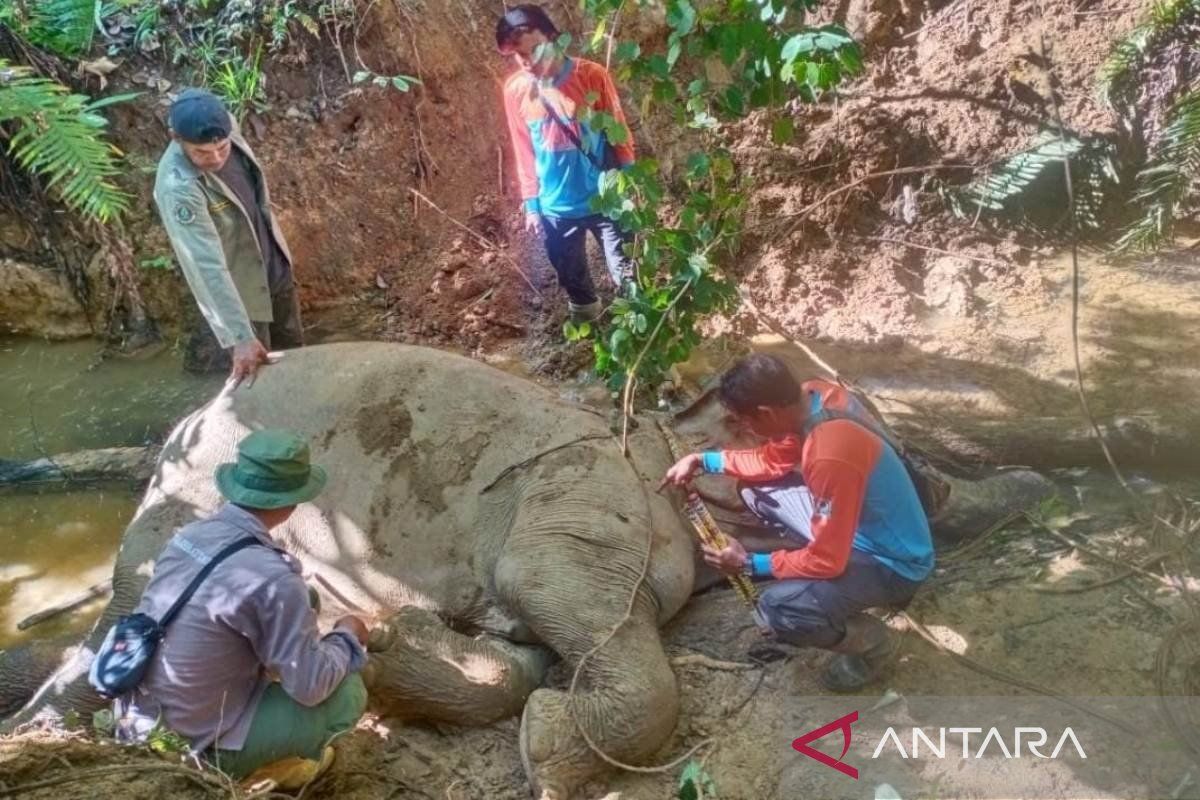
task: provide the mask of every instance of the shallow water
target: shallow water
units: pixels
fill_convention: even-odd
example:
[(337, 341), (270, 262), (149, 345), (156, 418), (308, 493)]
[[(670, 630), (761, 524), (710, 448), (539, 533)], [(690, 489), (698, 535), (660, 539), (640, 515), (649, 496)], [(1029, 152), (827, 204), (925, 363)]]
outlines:
[(137, 507), (137, 493), (127, 485), (83, 491), (0, 496), (0, 649), (35, 638), (43, 638), (84, 630), (100, 612), (108, 599), (104, 598), (20, 632), (16, 624), (29, 615), (84, 592), (88, 588), (109, 578), (122, 532)]
[(28, 339), (0, 339), (0, 458), (24, 459), (73, 450), (146, 443), (167, 432), (174, 422), (214, 394), (221, 383), (221, 376), (193, 376), (182, 372), (178, 355), (168, 349), (145, 359), (112, 358), (96, 363), (101, 347), (93, 340), (56, 342)]
[[(168, 350), (141, 360), (111, 359), (97, 363), (100, 346), (93, 340), (58, 343), (27, 339), (0, 339), (0, 459), (26, 460), (49, 454), (110, 446), (143, 444), (161, 438), (178, 420), (218, 391), (221, 376), (195, 377), (182, 372), (178, 355)], [(16, 626), (24, 617), (75, 596), (109, 577), (121, 534), (135, 511), (140, 490), (124, 485), (65, 491), (0, 491), (0, 649), (31, 639), (84, 631), (104, 606), (105, 598), (19, 633)]]

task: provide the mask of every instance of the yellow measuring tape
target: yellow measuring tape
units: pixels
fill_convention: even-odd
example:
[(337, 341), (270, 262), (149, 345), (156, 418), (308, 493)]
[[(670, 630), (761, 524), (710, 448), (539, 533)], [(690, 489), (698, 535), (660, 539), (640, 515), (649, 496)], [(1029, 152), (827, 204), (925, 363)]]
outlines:
[[(693, 527), (701, 543), (713, 549), (725, 549), (730, 541), (696, 491), (689, 491), (683, 512)], [(746, 575), (726, 576), (729, 582), (743, 602), (751, 608), (756, 607), (758, 596), (757, 589)], [(677, 437), (664, 425), (658, 420), (658, 426), (664, 437), (674, 460), (678, 461), (682, 456), (682, 449)]]

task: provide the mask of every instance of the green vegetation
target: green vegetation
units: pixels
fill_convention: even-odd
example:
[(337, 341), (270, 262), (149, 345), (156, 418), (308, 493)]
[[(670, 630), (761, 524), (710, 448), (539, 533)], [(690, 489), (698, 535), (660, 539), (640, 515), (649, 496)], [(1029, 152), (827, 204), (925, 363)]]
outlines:
[[(624, 0), (584, 0), (585, 10), (597, 21), (590, 47), (612, 54), (616, 81), (632, 87), (644, 116), (656, 107), (670, 110), (680, 124), (696, 130), (696, 151), (686, 159), (683, 173), (665, 181), (656, 162), (644, 158), (628, 169), (604, 174), (595, 209), (618, 220), (634, 237), (630, 252), (639, 266), (635, 283), (611, 306), (603, 323), (565, 326), (569, 340), (592, 338), (596, 369), (614, 389), (625, 387), (627, 411), (635, 383), (656, 384), (672, 364), (685, 360), (701, 338), (695, 326), (707, 314), (732, 308), (737, 294), (724, 272), (738, 248), (747, 187), (737, 176), (731, 157), (716, 144), (714, 133), (722, 121), (739, 120), (758, 108), (771, 114), (774, 141), (786, 142), (792, 135), (792, 118), (783, 108), (788, 101), (817, 102), (862, 68), (861, 49), (841, 26), (807, 27), (804, 14), (817, 8), (818, 0), (736, 0), (697, 7), (688, 0), (669, 0), (666, 6), (669, 35), (664, 52), (643, 53), (636, 42), (619, 42), (609, 34), (634, 4)], [(617, 145), (625, 133), (609, 115), (594, 112), (589, 121)]]
[(47, 188), (54, 190), (70, 208), (89, 218), (104, 222), (116, 219), (127, 209), (130, 197), (113, 182), (119, 171), (117, 150), (102, 136), (108, 122), (98, 111), (107, 105), (128, 100), (135, 95), (122, 95), (95, 100), (71, 92), (61, 83), (34, 75), (31, 69), (0, 60), (0, 123), (9, 127), (8, 152), (16, 165), (45, 179)]
[(1083, 228), (1097, 232), (1103, 227), (1103, 205), (1117, 188), (1118, 178), (1113, 144), (1100, 139), (1083, 140), (1068, 134), (1064, 140), (1057, 132), (1044, 131), (1030, 147), (994, 165), (987, 174), (959, 189), (943, 189), (941, 193), (948, 206), (957, 217), (970, 218), (985, 213), (1021, 216), (1044, 227), (1061, 227), (1066, 221), (1064, 210), (1067, 206), (1063, 170), (1064, 156), (1070, 160), (1078, 224)]
[[(1118, 251), (1150, 251), (1169, 243), (1187, 191), (1200, 170), (1200, 84), (1180, 86), (1164, 116), (1161, 129), (1137, 171), (1132, 199), (1139, 212), (1137, 217), (1123, 232), (1116, 244)], [(1161, 77), (1149, 71), (1153, 59), (1174, 42), (1190, 45), (1194, 59), (1196, 38), (1200, 33), (1200, 0), (1161, 0), (1153, 4), (1147, 19), (1116, 44), (1099, 72), (1099, 89), (1106, 102), (1129, 119), (1137, 119), (1135, 108), (1142, 85), (1152, 81), (1162, 81)], [(1155, 93), (1169, 92), (1172, 88), (1159, 85)]]

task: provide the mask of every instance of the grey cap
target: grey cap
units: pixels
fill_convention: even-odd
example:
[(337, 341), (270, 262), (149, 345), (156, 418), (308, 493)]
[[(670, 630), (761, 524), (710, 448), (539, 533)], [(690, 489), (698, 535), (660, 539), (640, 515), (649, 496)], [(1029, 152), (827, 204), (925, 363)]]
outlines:
[(172, 103), (169, 114), (169, 125), (176, 135), (185, 141), (194, 144), (206, 144), (222, 140), (230, 136), (232, 129), (231, 118), (222, 101), (209, 91), (203, 89), (189, 88), (181, 92)]

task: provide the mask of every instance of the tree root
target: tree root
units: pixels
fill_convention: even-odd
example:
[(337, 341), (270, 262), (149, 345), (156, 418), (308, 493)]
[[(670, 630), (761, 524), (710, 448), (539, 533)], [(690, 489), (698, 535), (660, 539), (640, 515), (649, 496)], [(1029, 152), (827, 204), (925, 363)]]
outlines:
[(14, 797), (27, 792), (73, 782), (84, 781), (105, 775), (124, 773), (147, 772), (173, 773), (190, 780), (207, 791), (231, 797), (243, 797), (231, 780), (223, 780), (212, 774), (192, 768), (168, 763), (149, 763), (145, 764), (128, 764), (72, 771), (42, 780), (10, 787), (0, 788), (0, 797)]

